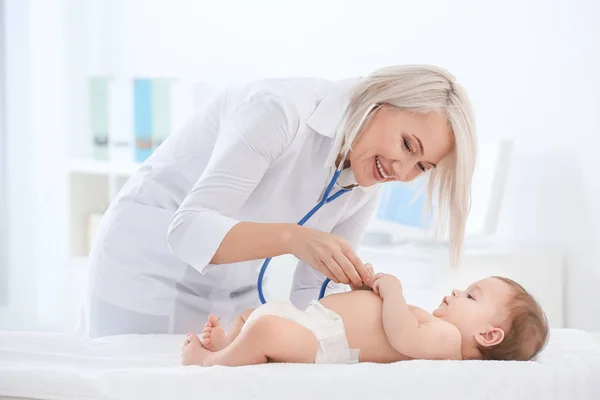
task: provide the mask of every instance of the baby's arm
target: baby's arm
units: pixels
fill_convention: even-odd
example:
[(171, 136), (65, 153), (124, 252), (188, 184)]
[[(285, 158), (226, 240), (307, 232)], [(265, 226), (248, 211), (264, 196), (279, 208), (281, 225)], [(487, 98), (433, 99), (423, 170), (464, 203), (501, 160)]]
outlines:
[(382, 320), (386, 335), (390, 343), (395, 350), (408, 357), (418, 359), (454, 359), (461, 358), (461, 337), (457, 328), (451, 324), (434, 319), (423, 323), (419, 322), (408, 306), (403, 295), (402, 286), (399, 280), (395, 276), (384, 274), (377, 274), (372, 289), (381, 296), (383, 300)]

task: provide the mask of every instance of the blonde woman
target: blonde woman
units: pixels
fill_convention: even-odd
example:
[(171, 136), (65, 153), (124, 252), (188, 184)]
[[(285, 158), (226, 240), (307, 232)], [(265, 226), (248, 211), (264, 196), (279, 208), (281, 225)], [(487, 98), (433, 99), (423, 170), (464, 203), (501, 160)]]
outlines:
[[(318, 297), (321, 284), (327, 277), (333, 281), (327, 292), (338, 292), (344, 284), (359, 286), (373, 275), (354, 252), (376, 207), (382, 183), (396, 181), (408, 182), (424, 174), (430, 174), (429, 196), (437, 193), (440, 213), (438, 223), (448, 223), (454, 261), (460, 255), (469, 205), (469, 193), (476, 155), (475, 129), (468, 97), (450, 73), (434, 66), (397, 66), (381, 69), (366, 77), (335, 82), (303, 78), (261, 81), (225, 91), (196, 113), (186, 125), (168, 138), (129, 180), (103, 217), (90, 257), (91, 277), (88, 300), (83, 310), (82, 333), (93, 337), (129, 333), (182, 333), (202, 330), (208, 314), (218, 314), (225, 320), (259, 304), (256, 288), (258, 271), (264, 259), (290, 253), (298, 259), (290, 300), (300, 309)], [(332, 193), (344, 188), (348, 191), (323, 207), (302, 226), (296, 224), (320, 199), (336, 170), (341, 170)]]

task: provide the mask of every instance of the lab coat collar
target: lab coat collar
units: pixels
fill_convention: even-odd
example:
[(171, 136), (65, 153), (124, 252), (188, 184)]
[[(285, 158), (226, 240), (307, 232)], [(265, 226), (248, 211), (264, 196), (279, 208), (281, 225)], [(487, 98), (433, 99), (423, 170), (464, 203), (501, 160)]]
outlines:
[(335, 82), (332, 88), (325, 95), (307, 121), (308, 126), (320, 134), (327, 137), (334, 138), (336, 134), (339, 125), (350, 102), (350, 91), (353, 85), (360, 81), (361, 77), (348, 79)]

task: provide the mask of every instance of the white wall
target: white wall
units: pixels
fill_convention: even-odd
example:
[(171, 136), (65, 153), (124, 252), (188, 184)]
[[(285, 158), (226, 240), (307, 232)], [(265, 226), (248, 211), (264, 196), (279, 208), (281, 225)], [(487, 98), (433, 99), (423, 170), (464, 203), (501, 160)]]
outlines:
[(469, 90), (478, 118), (479, 134), (484, 138), (511, 136), (517, 140), (499, 231), (503, 238), (563, 245), (567, 252), (567, 323), (572, 327), (600, 330), (600, 302), (586, 298), (600, 285), (600, 201), (600, 184), (596, 162), (600, 139), (600, 23), (600, 3), (593, 0), (545, 0), (483, 2), (475, 0), (451, 1), (440, 0), (411, 2), (389, 1), (305, 1), (301, 2), (261, 1), (123, 1), (111, 0), (100, 6), (106, 40), (96, 33), (98, 43), (92, 68), (99, 72), (112, 72), (125, 75), (183, 75), (197, 77), (221, 86), (264, 77), (295, 75), (309, 75), (335, 79), (367, 73), (380, 66), (401, 63), (433, 63), (449, 68)]
[(8, 301), (8, 229), (7, 222), (8, 218), (6, 192), (6, 169), (6, 142), (5, 115), (6, 111), (5, 106), (5, 93), (6, 71), (5, 48), (5, 19), (5, 7), (4, 2), (0, 2), (0, 305), (5, 306)]
[(64, 168), (66, 148), (66, 57), (64, 51), (67, 42), (64, 35), (65, 15), (65, 0), (10, 0), (6, 2), (7, 28), (6, 46), (7, 64), (7, 146), (9, 150), (7, 160), (8, 173), (9, 283), (9, 307), (0, 308), (0, 328), (13, 329), (55, 329), (63, 323), (61, 309), (65, 309), (68, 299), (60, 295), (64, 290), (64, 274), (67, 260), (65, 208), (67, 204), (65, 187), (67, 178)]
[(30, 97), (31, 129), (34, 140), (29, 145), (33, 155), (33, 168), (32, 183), (35, 191), (33, 209), (34, 221), (31, 227), (34, 241), (34, 262), (36, 269), (35, 287), (37, 298), (38, 326), (42, 329), (55, 329), (63, 324), (64, 314), (55, 312), (66, 308), (70, 300), (60, 295), (66, 283), (63, 277), (68, 263), (67, 231), (69, 223), (62, 217), (67, 214), (67, 177), (64, 166), (67, 150), (67, 93), (65, 89), (68, 83), (66, 50), (67, 46), (65, 27), (66, 23), (66, 0), (30, 0), (29, 22), (31, 39), (30, 46)]
[(28, 45), (29, 34), (28, 11), (28, 2), (5, 1), (6, 29), (6, 145), (11, 151), (7, 152), (7, 192), (9, 252), (8, 257), (9, 268), (8, 275), (8, 307), (0, 307), (0, 323), (3, 328), (11, 327), (29, 328), (29, 322), (36, 316), (35, 303), (36, 299), (34, 287), (31, 282), (35, 272), (33, 265), (33, 254), (31, 250), (31, 227), (33, 223), (33, 217), (30, 212), (33, 202), (33, 191), (30, 178), (32, 156), (30, 150), (30, 116), (28, 111), (29, 87), (27, 68), (29, 58)]

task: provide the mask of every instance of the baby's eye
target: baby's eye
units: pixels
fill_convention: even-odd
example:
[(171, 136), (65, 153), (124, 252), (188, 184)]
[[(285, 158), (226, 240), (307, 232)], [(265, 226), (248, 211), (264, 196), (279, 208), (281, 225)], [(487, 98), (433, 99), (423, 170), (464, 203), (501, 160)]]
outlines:
[(472, 296), (469, 294), (467, 294), (467, 298), (472, 299), (470, 300), (474, 300), (473, 296)]

